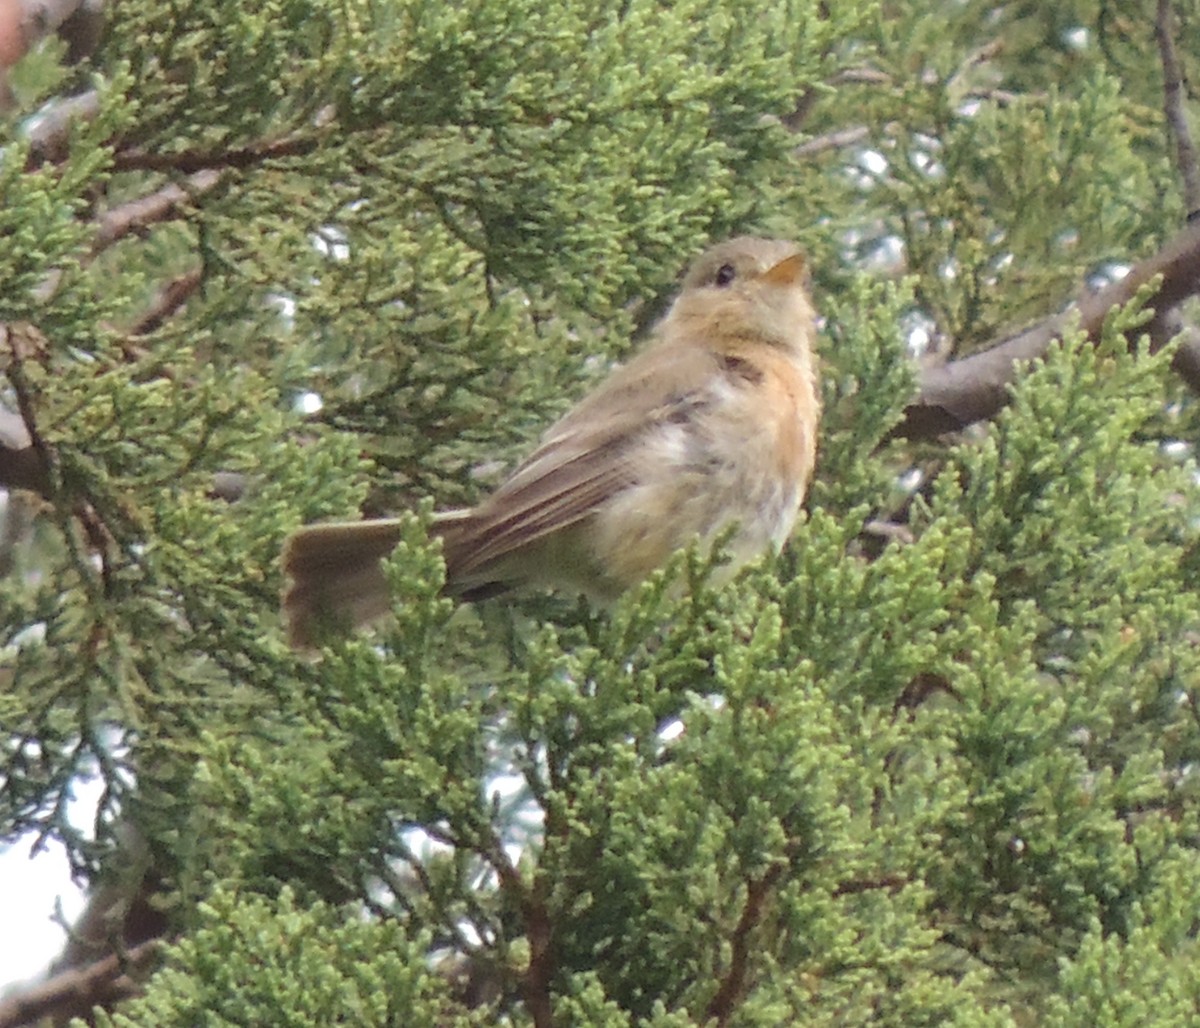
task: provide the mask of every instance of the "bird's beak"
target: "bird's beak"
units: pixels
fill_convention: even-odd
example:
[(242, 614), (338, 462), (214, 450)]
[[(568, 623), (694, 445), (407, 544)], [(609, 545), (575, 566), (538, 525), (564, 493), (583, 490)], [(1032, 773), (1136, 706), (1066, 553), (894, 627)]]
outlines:
[(807, 263), (803, 254), (796, 253), (780, 261), (767, 270), (762, 276), (765, 281), (780, 286), (800, 285), (804, 280)]

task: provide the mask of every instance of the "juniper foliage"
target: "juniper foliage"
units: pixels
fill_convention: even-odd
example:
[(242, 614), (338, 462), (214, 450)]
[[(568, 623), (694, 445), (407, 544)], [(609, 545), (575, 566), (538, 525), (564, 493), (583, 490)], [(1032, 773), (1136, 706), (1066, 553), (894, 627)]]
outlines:
[[(5, 409), (21, 418), (44, 475), (39, 497), (9, 492), (0, 598), (0, 840), (36, 833), (66, 841), (80, 875), (98, 884), (127, 877), (133, 833), (173, 941), (141, 997), (97, 1015), (98, 1024), (656, 1025), (1187, 1024), (1196, 1020), (1198, 657), (1196, 405), (1170, 371), (1171, 352), (1127, 345), (1148, 316), (1137, 302), (1112, 317), (1099, 344), (1072, 333), (1022, 375), (1002, 416), (958, 439), (916, 445), (889, 437), (915, 387), (914, 335), (946, 357), (1060, 306), (1080, 280), (1155, 248), (1182, 212), (1160, 109), (1151, 12), (1113, 14), (1107, 5), (783, 3), (281, 0), (267, 4), (127, 1), (110, 9), (104, 42), (89, 65), (67, 70), (52, 47), (26, 58), (0, 161), (0, 289)], [(587, 390), (659, 312), (686, 258), (710, 239), (744, 231), (793, 236), (814, 258), (825, 406), (818, 477), (791, 546), (717, 590), (700, 556), (687, 552), (606, 614), (559, 596), (459, 608), (439, 596), (443, 565), (427, 531), (431, 510), (479, 497), (554, 415)], [(303, 521), (408, 510), (390, 572), (396, 609), (387, 624), (309, 661), (286, 651), (277, 616), (281, 541)], [(50, 160), (36, 141), (40, 105), (89, 86), (100, 108)], [(104, 780), (93, 832), (71, 828), (64, 806), (81, 775)]]

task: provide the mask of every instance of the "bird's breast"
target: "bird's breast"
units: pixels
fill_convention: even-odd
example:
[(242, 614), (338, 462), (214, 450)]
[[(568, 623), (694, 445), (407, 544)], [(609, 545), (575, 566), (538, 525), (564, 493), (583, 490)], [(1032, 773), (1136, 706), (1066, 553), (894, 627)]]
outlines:
[(610, 498), (597, 515), (591, 530), (595, 564), (610, 571), (614, 593), (629, 587), (663, 564), (672, 553), (697, 539), (707, 545), (732, 525), (737, 525), (728, 543), (732, 569), (785, 542), (792, 529), (814, 465), (818, 410), (813, 375), (786, 355), (768, 351), (763, 354), (718, 354), (710, 381), (688, 395), (632, 444), (628, 455), (630, 485)]

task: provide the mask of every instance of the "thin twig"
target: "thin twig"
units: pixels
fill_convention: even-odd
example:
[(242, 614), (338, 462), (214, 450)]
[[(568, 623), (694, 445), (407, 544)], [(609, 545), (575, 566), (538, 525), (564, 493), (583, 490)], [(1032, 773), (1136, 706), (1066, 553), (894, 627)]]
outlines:
[(161, 287), (151, 303), (128, 328), (128, 335), (133, 336), (141, 336), (151, 333), (160, 327), (186, 303), (199, 287), (202, 281), (202, 272), (198, 268), (174, 278)]
[(49, 498), (55, 490), (55, 476), (53, 472), (56, 464), (52, 451), (39, 432), (30, 388), (24, 376), (23, 361), (28, 355), (23, 350), (20, 340), (22, 333), (18, 331), (18, 326), (0, 325), (0, 334), (10, 350), (7, 375), (17, 401), (18, 412), (29, 440), (29, 447), (41, 468), (41, 475), (46, 487), (44, 494)]
[(100, 110), (99, 95), (95, 89), (52, 104), (45, 112), (31, 119), (25, 133), (29, 143), (27, 169), (35, 168), (46, 162), (56, 162), (66, 158), (72, 127), (81, 121), (90, 121), (96, 117)]
[(508, 857), (498, 837), (493, 832), (486, 845), (476, 851), (495, 869), (502, 890), (506, 892), (510, 901), (521, 911), (529, 950), (528, 966), (521, 978), (521, 988), (523, 999), (536, 1028), (554, 1028), (553, 1005), (551, 995), (551, 986), (555, 965), (552, 947), (553, 925), (541, 890), (535, 882), (533, 888), (527, 888), (517, 868)]
[(83, 0), (23, 0), (22, 5), (23, 35), (28, 46), (57, 30), (62, 24), (82, 6)]

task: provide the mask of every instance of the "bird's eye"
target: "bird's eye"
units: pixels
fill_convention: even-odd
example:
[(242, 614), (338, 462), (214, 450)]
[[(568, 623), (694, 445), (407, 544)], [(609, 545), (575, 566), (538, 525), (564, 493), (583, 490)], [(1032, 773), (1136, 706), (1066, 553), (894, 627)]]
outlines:
[(722, 265), (718, 270), (715, 277), (715, 284), (719, 287), (724, 287), (729, 285), (736, 277), (736, 272), (734, 266), (728, 263)]

